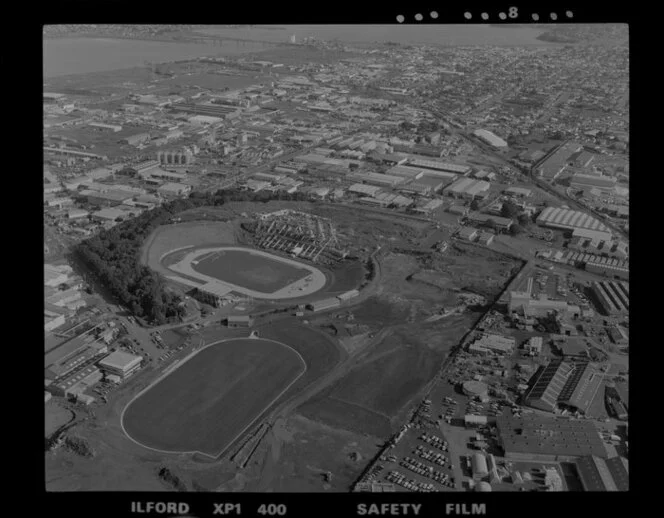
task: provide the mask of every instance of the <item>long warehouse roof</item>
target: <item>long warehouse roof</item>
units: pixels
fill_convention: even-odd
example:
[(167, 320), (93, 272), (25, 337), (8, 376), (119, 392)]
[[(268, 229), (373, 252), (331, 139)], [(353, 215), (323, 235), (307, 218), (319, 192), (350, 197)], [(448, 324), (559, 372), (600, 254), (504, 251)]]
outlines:
[(546, 207), (542, 212), (537, 219), (538, 224), (546, 224), (566, 228), (582, 228), (586, 229), (606, 231), (611, 232), (608, 228), (597, 219), (583, 212), (560, 208)]

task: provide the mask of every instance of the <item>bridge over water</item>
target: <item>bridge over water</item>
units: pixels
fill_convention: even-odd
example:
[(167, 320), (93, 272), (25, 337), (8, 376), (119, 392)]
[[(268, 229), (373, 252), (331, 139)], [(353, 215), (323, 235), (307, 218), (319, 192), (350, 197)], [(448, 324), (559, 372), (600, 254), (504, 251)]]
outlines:
[(189, 42), (195, 43), (210, 44), (217, 46), (222, 46), (225, 44), (231, 44), (235, 43), (236, 46), (257, 45), (264, 48), (273, 47), (302, 47), (302, 44), (287, 42), (279, 42), (256, 39), (244, 38), (237, 38), (225, 36), (205, 35), (194, 35), (187, 38)]

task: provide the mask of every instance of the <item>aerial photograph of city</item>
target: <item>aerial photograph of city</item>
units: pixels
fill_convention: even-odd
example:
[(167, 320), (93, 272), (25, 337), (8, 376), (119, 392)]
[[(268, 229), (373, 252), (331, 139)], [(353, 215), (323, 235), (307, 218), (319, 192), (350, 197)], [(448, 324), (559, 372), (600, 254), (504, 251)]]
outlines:
[(480, 25), (192, 25), (80, 24), (43, 26), (43, 155), (45, 491), (271, 493), (592, 492), (629, 490), (629, 37), (627, 24), (488, 24)]

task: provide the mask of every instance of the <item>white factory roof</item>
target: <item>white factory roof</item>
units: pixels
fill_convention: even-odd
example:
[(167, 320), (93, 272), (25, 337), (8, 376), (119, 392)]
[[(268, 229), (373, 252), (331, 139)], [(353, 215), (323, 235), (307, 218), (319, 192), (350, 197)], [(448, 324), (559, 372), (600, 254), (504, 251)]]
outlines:
[(595, 218), (583, 212), (560, 208), (548, 207), (537, 217), (537, 223), (562, 228), (582, 228), (592, 230), (609, 231), (608, 228)]
[(380, 187), (367, 185), (359, 183), (357, 183), (350, 186), (348, 190), (351, 192), (356, 193), (363, 194), (371, 196), (375, 196), (378, 192), (382, 191)]
[(137, 356), (121, 351), (115, 351), (99, 362), (100, 366), (119, 369), (122, 370), (126, 370), (132, 367), (138, 363), (143, 359), (141, 356)]
[(419, 168), (410, 167), (402, 165), (396, 165), (386, 171), (386, 174), (393, 176), (400, 176), (410, 178), (418, 178), (424, 175), (425, 171)]
[(463, 177), (453, 183), (446, 188), (446, 191), (450, 192), (461, 193), (476, 194), (479, 192), (485, 191), (489, 189), (490, 185), (487, 181), (480, 181), (465, 177)]
[(495, 147), (506, 147), (508, 143), (493, 133), (487, 130), (482, 129), (478, 129), (474, 131), (475, 135), (485, 140)]

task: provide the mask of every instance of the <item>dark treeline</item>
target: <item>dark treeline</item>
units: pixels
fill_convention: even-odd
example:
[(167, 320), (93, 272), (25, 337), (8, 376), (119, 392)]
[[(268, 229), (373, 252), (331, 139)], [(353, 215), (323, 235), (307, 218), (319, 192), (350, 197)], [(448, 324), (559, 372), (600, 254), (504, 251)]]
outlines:
[(185, 311), (181, 304), (181, 298), (165, 290), (165, 283), (162, 277), (145, 265), (140, 264), (140, 249), (143, 242), (152, 231), (159, 226), (170, 222), (174, 216), (185, 210), (206, 206), (220, 206), (230, 201), (242, 201), (265, 202), (272, 200), (299, 201), (312, 201), (308, 195), (299, 192), (291, 194), (285, 193), (250, 192), (235, 190), (221, 190), (214, 193), (193, 192), (188, 199), (177, 199), (145, 212), (138, 216), (120, 223), (108, 230), (103, 230), (95, 236), (80, 243), (75, 247), (74, 252), (93, 273), (100, 282), (106, 286), (114, 297), (137, 317), (156, 324), (162, 324), (176, 320), (184, 316)]

